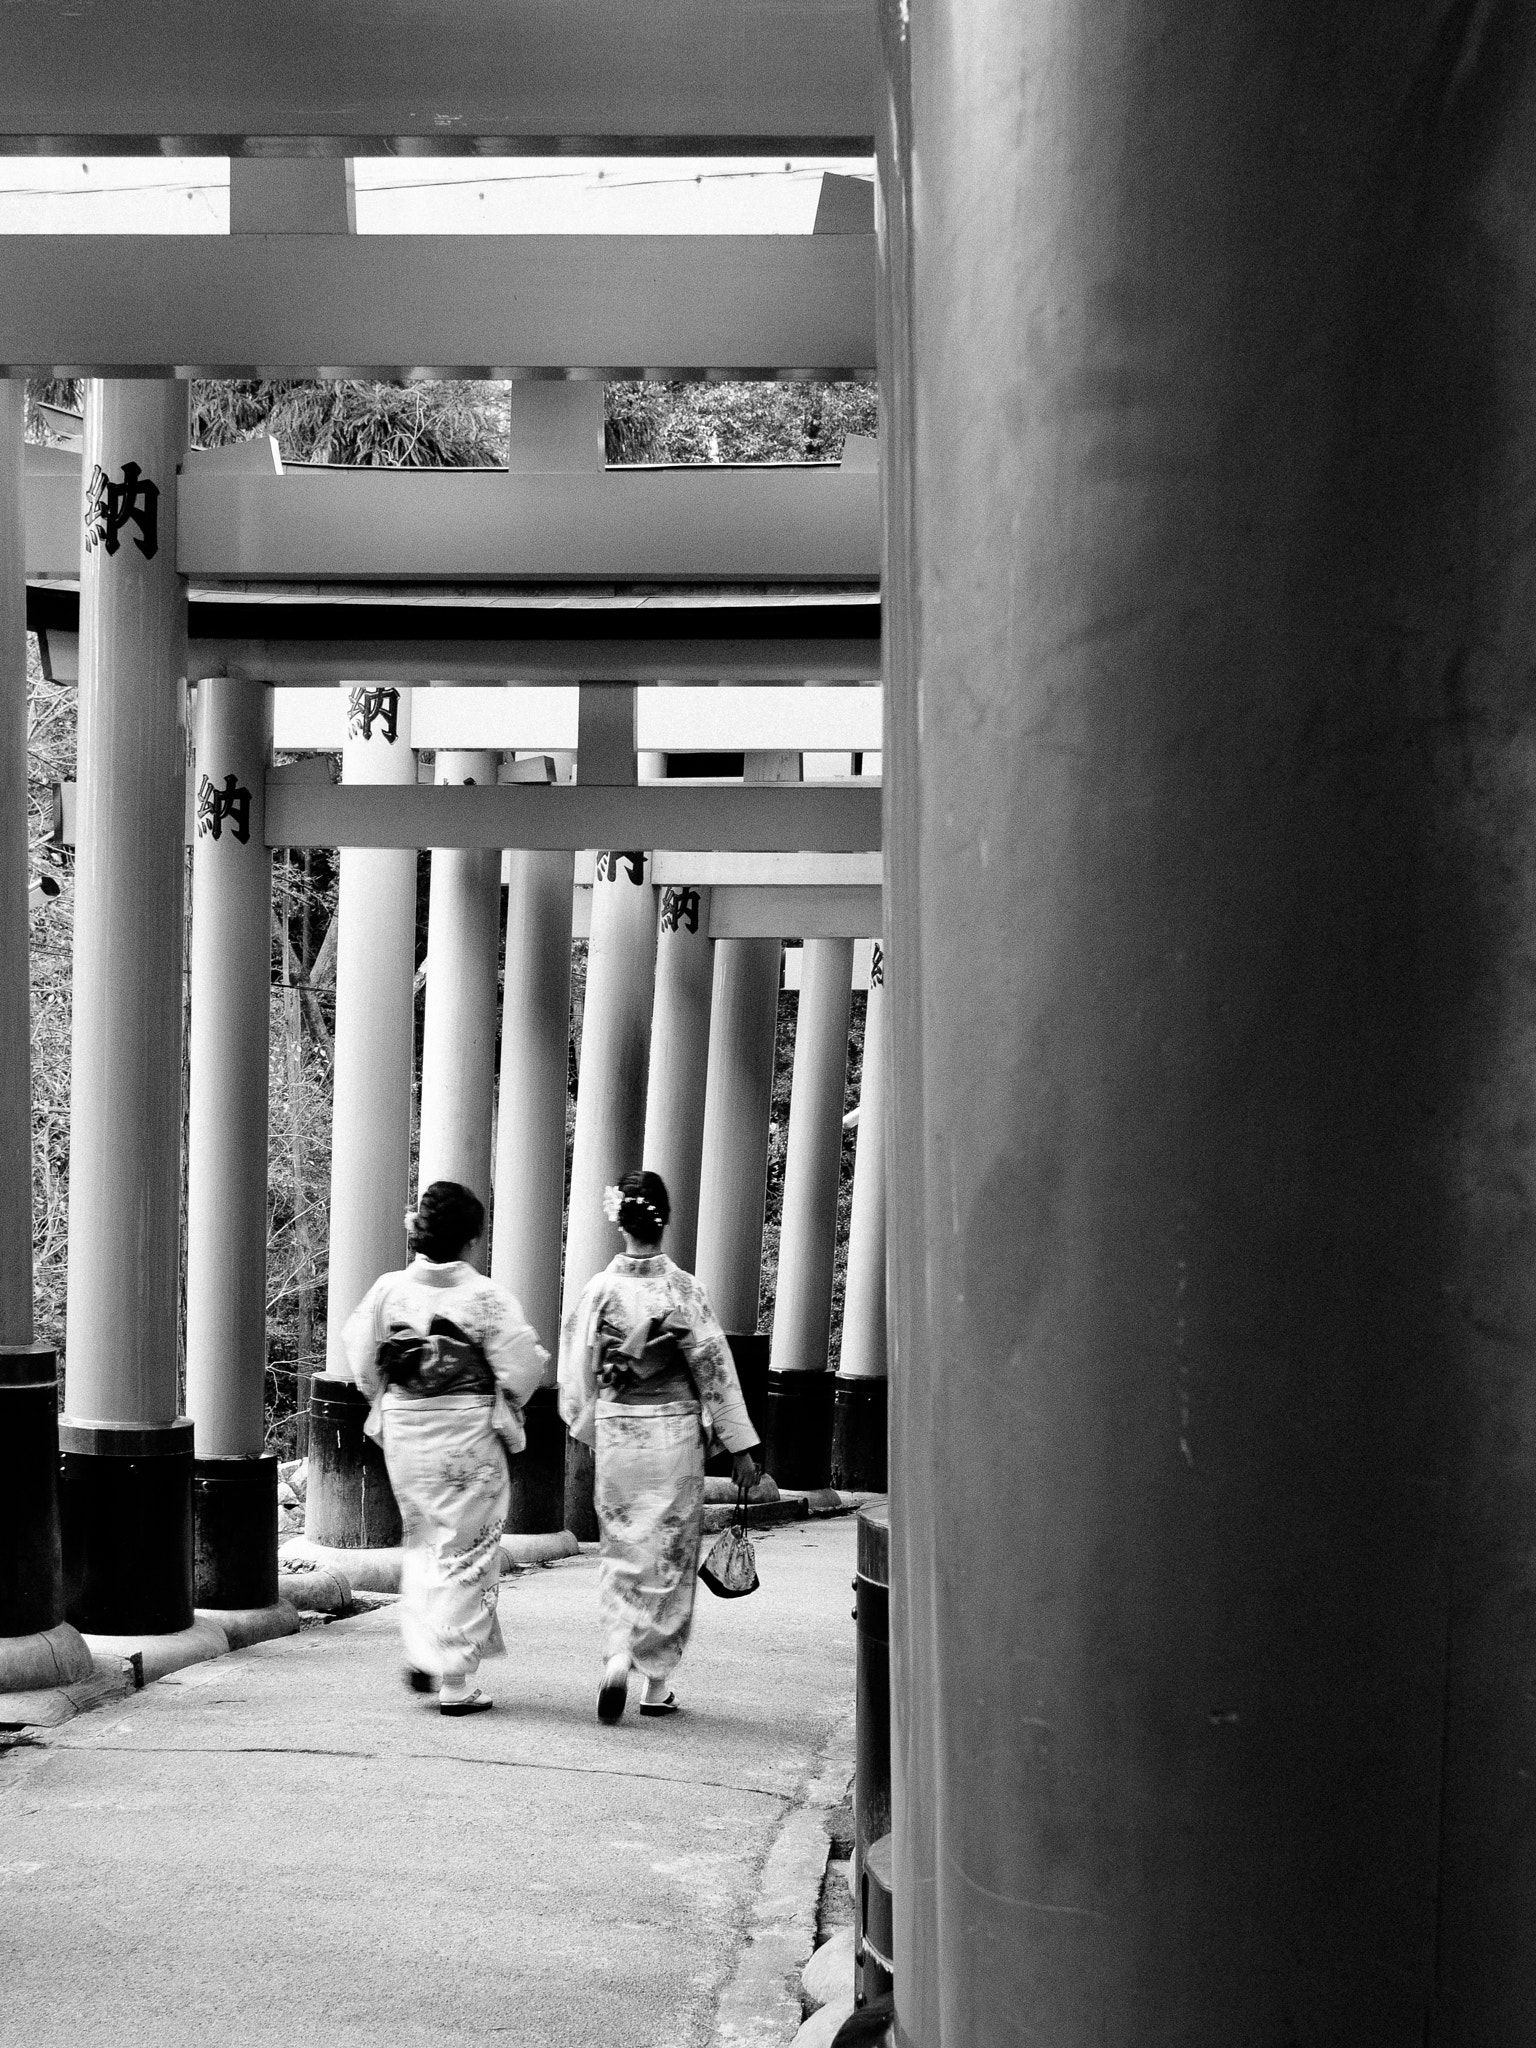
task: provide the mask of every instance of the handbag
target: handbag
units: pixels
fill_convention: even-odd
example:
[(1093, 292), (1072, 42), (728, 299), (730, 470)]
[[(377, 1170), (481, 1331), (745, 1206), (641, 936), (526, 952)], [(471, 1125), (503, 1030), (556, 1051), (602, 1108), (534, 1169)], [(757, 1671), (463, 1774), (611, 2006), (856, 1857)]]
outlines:
[(738, 1491), (736, 1512), (730, 1524), (719, 1534), (699, 1569), (699, 1576), (707, 1587), (720, 1598), (730, 1599), (743, 1597), (758, 1589), (760, 1583), (756, 1572), (754, 1547), (748, 1531), (746, 1513), (746, 1490)]

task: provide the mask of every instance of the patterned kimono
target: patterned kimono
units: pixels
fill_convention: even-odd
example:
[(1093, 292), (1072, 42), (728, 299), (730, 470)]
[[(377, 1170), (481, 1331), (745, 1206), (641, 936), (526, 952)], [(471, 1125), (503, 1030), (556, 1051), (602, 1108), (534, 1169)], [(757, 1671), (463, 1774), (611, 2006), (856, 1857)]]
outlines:
[(642, 1259), (621, 1254), (589, 1282), (562, 1325), (559, 1367), (559, 1406), (572, 1436), (596, 1449), (595, 1502), (602, 1538), (598, 1599), (604, 1659), (627, 1652), (636, 1669), (649, 1679), (665, 1679), (680, 1660), (691, 1626), (703, 1504), (705, 1439), (712, 1432), (731, 1452), (753, 1448), (759, 1440), (746, 1410), (728, 1344), (700, 1283), (662, 1254)]
[(483, 1655), (504, 1652), (497, 1617), (501, 1535), (511, 1496), (506, 1454), (525, 1447), (520, 1409), (544, 1379), (548, 1358), (513, 1296), (462, 1262), (435, 1263), (418, 1255), (406, 1269), (383, 1275), (343, 1327), (343, 1344), (356, 1381), (373, 1402), (366, 1431), (382, 1439), (386, 1464), (402, 1516), (404, 1549), (400, 1619), (408, 1663), (435, 1676), (473, 1675)]

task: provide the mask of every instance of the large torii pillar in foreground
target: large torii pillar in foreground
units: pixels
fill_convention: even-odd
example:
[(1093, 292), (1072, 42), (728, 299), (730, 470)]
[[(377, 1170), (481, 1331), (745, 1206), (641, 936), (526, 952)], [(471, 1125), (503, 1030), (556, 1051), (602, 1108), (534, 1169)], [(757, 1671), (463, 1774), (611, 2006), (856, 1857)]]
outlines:
[(1536, 1598), (1536, 1117), (1536, 576), (1530, 539), (1536, 458), (1535, 41), (1522, 11), (1406, 0), (1373, 9), (1094, 7), (1085, 0), (887, 0), (882, 148), (887, 548), (886, 909), (892, 944), (892, 1595), (897, 1999), (902, 2041), (924, 2048), (1032, 2038), (1060, 2047), (1294, 2041), (1480, 2048), (1528, 2039), (1536, 2006)]

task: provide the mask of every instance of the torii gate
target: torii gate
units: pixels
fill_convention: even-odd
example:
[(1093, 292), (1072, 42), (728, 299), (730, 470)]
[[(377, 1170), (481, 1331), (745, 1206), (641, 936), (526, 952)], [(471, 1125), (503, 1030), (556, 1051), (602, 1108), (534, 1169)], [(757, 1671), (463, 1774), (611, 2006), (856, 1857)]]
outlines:
[[(405, 56), (360, 3), (240, 11), (120, 0), (112, 36), (43, 4), (9, 11), (0, 126), (15, 147), (233, 148), (238, 221), (346, 214), (338, 161), (361, 149), (856, 146), (875, 129), (881, 244), (751, 252), (691, 301), (685, 250), (630, 251), (621, 293), (592, 248), (580, 320), (557, 292), (559, 252), (398, 249), (255, 234), (209, 257), (0, 246), (0, 361), (162, 375), (180, 365), (720, 368), (783, 365), (860, 368), (845, 294), (809, 342), (789, 332), (815, 281), (861, 274), (860, 320), (878, 306), (884, 468), (884, 915), (890, 950), (895, 1941), (899, 2039), (926, 2048), (1006, 2041), (1510, 2043), (1536, 2008), (1533, 1519), (1531, 908), (1536, 892), (1529, 478), (1536, 473), (1536, 279), (1527, 245), (1536, 58), (1519, 8), (1391, 0), (1369, 9), (993, 0), (659, 0), (655, 7), (436, 0)], [(179, 427), (162, 384), (105, 386), (96, 431), (112, 484), (174, 471)], [(118, 557), (144, 600), (135, 625), (98, 591), (97, 617), (163, 679), (179, 601), (171, 568)], [(134, 820), (171, 869), (182, 827), (175, 793), (149, 791)], [(155, 723), (116, 736), (166, 759), (178, 728), (162, 690)], [(14, 826), (5, 940), (15, 961), (22, 912)], [(14, 562), (22, 514), (10, 463), (0, 529)], [(12, 975), (0, 973), (4, 1044), (25, 1037)], [(281, 176), (240, 152), (328, 152)], [(3, 759), (8, 822), (18, 786), (14, 715)], [(9, 1214), (0, 1243), (14, 1275), (25, 1214)], [(0, 585), (13, 650), (22, 602), (11, 574)], [(116, 353), (141, 315), (153, 348)], [(720, 322), (752, 299), (750, 337)]]

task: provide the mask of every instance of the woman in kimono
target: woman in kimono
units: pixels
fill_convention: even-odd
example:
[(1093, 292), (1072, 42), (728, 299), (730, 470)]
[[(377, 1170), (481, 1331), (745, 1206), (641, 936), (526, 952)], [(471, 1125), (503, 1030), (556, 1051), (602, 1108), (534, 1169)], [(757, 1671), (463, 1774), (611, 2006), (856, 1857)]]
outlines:
[(501, 1535), (511, 1499), (507, 1455), (525, 1447), (520, 1410), (545, 1377), (548, 1358), (514, 1296), (467, 1265), (463, 1256), (484, 1229), (484, 1206), (469, 1189), (441, 1180), (430, 1185), (406, 1220), (412, 1263), (377, 1280), (344, 1326), (343, 1345), (356, 1381), (373, 1403), (365, 1431), (382, 1440), (386, 1465), (402, 1517), (404, 1550), (400, 1610), (407, 1682), (415, 1691), (439, 1690), (440, 1712), (457, 1717), (487, 1709), (494, 1703), (474, 1682), (483, 1654), (505, 1654), (497, 1617)]
[(605, 1211), (624, 1236), (624, 1251), (590, 1281), (562, 1322), (558, 1405), (572, 1435), (595, 1450), (595, 1502), (601, 1536), (599, 1604), (605, 1664), (597, 1703), (600, 1720), (615, 1723), (624, 1711), (631, 1667), (644, 1678), (640, 1714), (659, 1717), (677, 1710), (670, 1679), (686, 1645), (692, 1618), (704, 1495), (705, 1441), (712, 1432), (733, 1456), (733, 1476), (743, 1489), (756, 1481), (758, 1436), (748, 1416), (726, 1338), (698, 1281), (664, 1256), (660, 1242), (671, 1210), (665, 1185), (656, 1174), (636, 1171), (605, 1193)]

